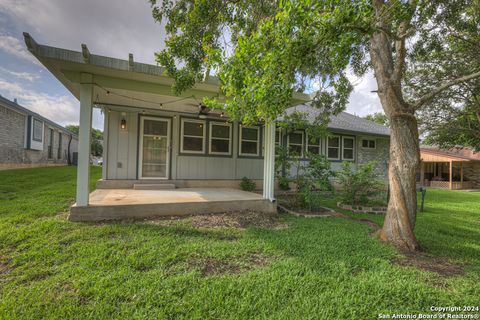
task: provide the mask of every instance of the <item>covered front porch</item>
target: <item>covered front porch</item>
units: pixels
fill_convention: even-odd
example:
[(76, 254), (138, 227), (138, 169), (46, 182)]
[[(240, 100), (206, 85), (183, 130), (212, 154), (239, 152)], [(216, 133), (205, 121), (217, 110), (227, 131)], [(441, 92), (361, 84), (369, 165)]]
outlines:
[[(201, 102), (204, 97), (224, 99), (219, 89), (218, 80), (214, 77), (206, 77), (203, 82), (177, 96), (173, 95), (171, 88), (173, 80), (166, 75), (163, 67), (135, 62), (132, 54), (127, 60), (118, 59), (91, 54), (86, 45), (78, 52), (38, 44), (29, 34), (23, 34), (29, 50), (80, 102), (78, 161), (76, 202), (71, 209), (70, 220), (89, 221), (146, 217), (245, 210), (276, 211), (274, 193), (274, 167), (275, 123), (265, 123), (258, 126), (259, 130), (247, 132), (255, 139), (244, 138), (246, 146), (256, 153), (254, 157), (242, 153), (238, 136), (242, 137), (241, 125), (224, 117), (222, 110), (208, 110)], [(104, 110), (104, 146), (102, 184), (103, 188), (90, 193), (89, 179), (90, 173), (90, 142), (92, 122), (92, 111), (95, 107)], [(237, 190), (220, 181), (237, 184), (245, 172), (253, 172), (255, 179), (261, 180), (262, 195)], [(149, 180), (150, 186), (137, 190), (127, 181)], [(293, 105), (311, 100), (310, 95), (295, 94)], [(183, 188), (192, 184), (190, 179), (205, 180), (198, 188)], [(170, 184), (171, 190), (162, 190), (162, 184)], [(211, 138), (213, 131), (218, 135), (215, 139)], [(201, 141), (201, 147), (196, 146), (195, 141)]]

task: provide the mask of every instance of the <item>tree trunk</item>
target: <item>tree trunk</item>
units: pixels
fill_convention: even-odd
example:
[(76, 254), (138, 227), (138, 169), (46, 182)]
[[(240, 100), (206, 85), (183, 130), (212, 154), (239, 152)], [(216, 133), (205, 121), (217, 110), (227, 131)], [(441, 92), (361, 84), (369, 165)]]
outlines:
[(389, 175), (390, 196), (386, 215), (383, 227), (379, 232), (379, 236), (381, 239), (392, 243), (400, 249), (408, 251), (414, 251), (419, 249), (419, 244), (413, 232), (415, 226), (417, 206), (416, 195), (416, 171), (419, 164), (419, 152), (418, 131), (416, 119), (412, 114), (390, 117), (391, 131)]
[[(415, 225), (417, 205), (416, 200), (416, 171), (419, 164), (419, 142), (418, 127), (413, 108), (403, 98), (401, 79), (403, 73), (405, 54), (405, 48), (404, 43), (396, 43), (396, 62), (393, 57), (391, 40), (386, 32), (378, 30), (370, 37), (370, 56), (378, 87), (378, 94), (383, 108), (389, 120), (391, 133), (390, 148), (389, 176), (390, 196), (383, 228), (377, 233), (381, 239), (392, 243), (401, 250), (414, 251), (419, 249), (419, 244), (413, 232)], [(374, 0), (378, 21), (378, 25), (383, 31), (387, 29), (382, 12), (384, 2), (380, 0)]]

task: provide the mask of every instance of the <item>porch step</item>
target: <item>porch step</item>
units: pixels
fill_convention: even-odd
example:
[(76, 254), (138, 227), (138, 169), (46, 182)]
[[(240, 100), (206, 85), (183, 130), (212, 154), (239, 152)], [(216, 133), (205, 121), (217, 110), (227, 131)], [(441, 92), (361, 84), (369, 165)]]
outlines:
[(133, 189), (138, 190), (157, 190), (174, 189), (176, 188), (175, 184), (160, 183), (154, 184), (146, 184), (142, 183), (140, 184), (136, 183), (138, 184), (134, 184)]

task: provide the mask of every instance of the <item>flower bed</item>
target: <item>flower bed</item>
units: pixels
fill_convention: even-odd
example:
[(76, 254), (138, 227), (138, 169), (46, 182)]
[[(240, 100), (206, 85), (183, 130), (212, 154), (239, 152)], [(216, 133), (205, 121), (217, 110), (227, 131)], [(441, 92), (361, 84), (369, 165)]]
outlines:
[(345, 204), (341, 202), (337, 202), (337, 207), (341, 208), (342, 209), (351, 211), (355, 213), (359, 213), (378, 214), (385, 214), (387, 210), (387, 207), (376, 206), (374, 207), (355, 205), (353, 205)]

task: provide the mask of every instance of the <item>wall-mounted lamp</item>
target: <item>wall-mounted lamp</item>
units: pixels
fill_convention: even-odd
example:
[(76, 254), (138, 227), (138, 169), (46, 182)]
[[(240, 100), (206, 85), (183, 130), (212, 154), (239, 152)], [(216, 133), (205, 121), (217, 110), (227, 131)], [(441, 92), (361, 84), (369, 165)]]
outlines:
[(122, 130), (126, 130), (127, 126), (126, 119), (126, 112), (121, 112), (121, 117), (122, 119), (120, 123), (120, 127)]

